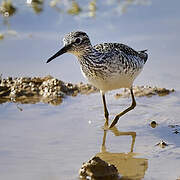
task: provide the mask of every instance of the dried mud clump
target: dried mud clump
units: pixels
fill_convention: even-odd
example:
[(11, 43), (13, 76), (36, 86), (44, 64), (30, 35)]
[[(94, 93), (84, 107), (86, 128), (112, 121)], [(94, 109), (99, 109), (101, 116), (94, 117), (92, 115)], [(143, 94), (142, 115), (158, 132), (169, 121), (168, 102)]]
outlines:
[(38, 77), (34, 77), (32, 78), (28, 77), (24, 77), (16, 78), (9, 77), (5, 79), (0, 78), (0, 103), (9, 102), (31, 103), (35, 103), (40, 102), (49, 103), (54, 105), (58, 105), (62, 102), (62, 98), (64, 98), (67, 96), (76, 96), (78, 93), (85, 94), (93, 93), (98, 91), (96, 88), (88, 84), (82, 84), (84, 83), (76, 84), (66, 83), (50, 76), (47, 76), (42, 78)]
[(85, 180), (85, 179), (98, 180), (118, 180), (120, 177), (118, 173), (118, 172), (117, 168), (113, 165), (109, 164), (98, 157), (95, 156), (87, 162), (83, 164), (79, 171), (79, 175), (80, 179)]
[[(161, 96), (165, 96), (175, 91), (174, 89), (170, 89), (162, 88), (147, 86), (135, 86), (137, 87), (133, 87), (133, 91), (135, 96), (140, 97), (144, 96), (149, 97), (151, 97), (155, 95)], [(122, 98), (126, 97), (129, 97), (130, 95), (129, 89), (123, 89), (125, 90), (121, 93), (118, 93), (114, 96), (117, 98), (124, 97)]]

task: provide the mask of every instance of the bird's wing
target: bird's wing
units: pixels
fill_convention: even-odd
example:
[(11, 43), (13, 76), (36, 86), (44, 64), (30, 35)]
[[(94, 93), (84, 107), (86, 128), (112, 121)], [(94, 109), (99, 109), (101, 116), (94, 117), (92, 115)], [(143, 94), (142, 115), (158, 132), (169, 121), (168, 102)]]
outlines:
[(100, 52), (105, 53), (116, 51), (121, 52), (127, 53), (125, 54), (129, 55), (138, 55), (138, 52), (134, 50), (128, 46), (123, 44), (117, 43), (104, 43), (102, 44), (98, 44), (94, 46), (95, 49)]
[(148, 57), (146, 52), (145, 51), (147, 50), (141, 51), (136, 51), (130, 47), (126, 45), (118, 43), (106, 43), (102, 44), (99, 44), (94, 46), (94, 48), (98, 53), (102, 53), (103, 55), (102, 54), (102, 59), (106, 60), (104, 59), (108, 58), (106, 59), (112, 58), (116, 56), (124, 56), (129, 59), (132, 59), (130, 58), (135, 57), (141, 61), (141, 60), (145, 63), (147, 59), (147, 57)]

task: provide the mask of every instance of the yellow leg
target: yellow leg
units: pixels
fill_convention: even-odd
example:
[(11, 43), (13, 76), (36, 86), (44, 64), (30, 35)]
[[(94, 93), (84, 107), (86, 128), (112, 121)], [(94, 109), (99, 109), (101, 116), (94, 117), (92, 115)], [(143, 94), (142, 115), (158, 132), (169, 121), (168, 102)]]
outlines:
[(131, 110), (135, 108), (136, 104), (136, 103), (133, 92), (132, 87), (130, 90), (132, 99), (132, 103), (131, 106), (126, 109), (120, 113), (116, 115), (115, 119), (114, 119), (109, 128), (111, 128), (116, 124), (117, 124), (118, 121), (121, 116), (122, 116)]

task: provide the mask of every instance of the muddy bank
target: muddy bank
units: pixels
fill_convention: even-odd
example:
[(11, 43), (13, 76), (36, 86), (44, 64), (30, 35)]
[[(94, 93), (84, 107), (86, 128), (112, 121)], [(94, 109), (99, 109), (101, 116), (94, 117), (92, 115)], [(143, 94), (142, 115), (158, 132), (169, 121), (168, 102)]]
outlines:
[(47, 76), (42, 78), (38, 77), (32, 77), (34, 78), (27, 77), (13, 78), (9, 77), (6, 79), (0, 79), (0, 103), (9, 102), (29, 103), (36, 103), (38, 102), (49, 103), (53, 105), (57, 105), (61, 103), (63, 98), (67, 96), (75, 96), (80, 93), (81, 94), (87, 94), (99, 91), (94, 87), (88, 84), (79, 83), (79, 84), (66, 83), (51, 76)]
[[(135, 86), (134, 88), (133, 86), (133, 91), (135, 96), (137, 97), (141, 97), (145, 96), (147, 97), (151, 97), (155, 95), (161, 96), (165, 96), (175, 91), (174, 89), (169, 89), (156, 87), (146, 86)], [(125, 98), (130, 96), (130, 92), (128, 88), (127, 90), (126, 87), (122, 93), (116, 93), (115, 97), (118, 98), (122, 97)]]
[[(88, 94), (98, 92), (99, 90), (93, 86), (89, 84), (85, 84), (81, 83), (77, 84), (67, 83), (52, 77), (53, 76), (47, 76), (45, 77), (25, 77), (15, 78), (9, 77), (5, 79), (0, 78), (0, 103), (11, 102), (21, 103), (23, 104), (28, 103), (33, 104), (39, 102), (48, 103), (53, 105), (57, 105), (61, 103), (63, 98), (67, 97), (68, 96), (75, 96), (79, 94)], [(146, 96), (150, 97), (154, 95), (157, 95), (162, 96), (167, 95), (172, 92), (174, 92), (174, 89), (169, 90), (164, 88), (160, 88), (147, 86), (142, 86), (140, 87), (138, 86), (133, 88), (133, 89), (135, 96)], [(129, 92), (126, 88), (122, 93), (118, 93), (114, 96), (117, 98), (122, 97), (127, 97), (131, 94)]]

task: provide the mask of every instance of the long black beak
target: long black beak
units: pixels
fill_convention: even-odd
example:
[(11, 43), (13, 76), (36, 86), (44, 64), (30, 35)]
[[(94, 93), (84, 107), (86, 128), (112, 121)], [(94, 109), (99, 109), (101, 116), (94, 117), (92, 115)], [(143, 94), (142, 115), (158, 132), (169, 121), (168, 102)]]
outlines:
[(67, 52), (68, 48), (69, 47), (65, 46), (63, 48), (58, 51), (58, 52), (48, 59), (46, 63), (48, 63), (57, 57)]

